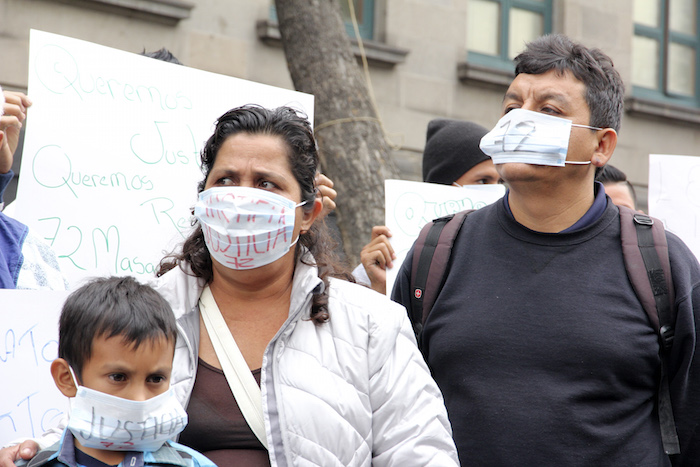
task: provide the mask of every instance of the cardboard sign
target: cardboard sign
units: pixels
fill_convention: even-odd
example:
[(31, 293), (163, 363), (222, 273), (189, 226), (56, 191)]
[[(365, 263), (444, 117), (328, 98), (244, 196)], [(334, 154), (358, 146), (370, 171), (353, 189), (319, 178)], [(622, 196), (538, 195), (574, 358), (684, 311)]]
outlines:
[(199, 152), (212, 132), (217, 118), (231, 108), (252, 103), (271, 108), (287, 105), (302, 111), (313, 121), (313, 96), (172, 64), (74, 39), (33, 30), (30, 35), (29, 94), (35, 104), (28, 111), (26, 136), (14, 217), (28, 225), (49, 243), (57, 253), (62, 270), (73, 286), (84, 277), (99, 275), (152, 276), (163, 256), (184, 240), (191, 229), (191, 209), (197, 198), (197, 185), (203, 178), (199, 165)]
[(398, 272), (408, 252), (418, 236), (423, 226), (434, 219), (458, 212), (467, 209), (478, 209), (494, 202), (502, 197), (506, 191), (504, 185), (469, 185), (461, 187), (436, 184), (396, 180), (386, 180), (385, 185), (386, 211), (386, 224), (393, 234), (390, 241), (397, 257), (393, 262), (393, 267), (387, 270), (387, 295), (391, 294)]
[(694, 253), (696, 257), (700, 259), (700, 157), (672, 155), (651, 154), (649, 160), (649, 185), (648, 198), (649, 214), (660, 219), (664, 222), (666, 229), (678, 235)]
[(50, 372), (50, 364), (58, 355), (58, 319), (62, 305), (68, 292), (12, 290), (0, 289), (0, 303), (2, 303), (3, 317), (0, 321), (0, 381), (2, 381), (2, 397), (0, 397), (0, 446), (21, 437), (38, 437), (48, 429), (55, 427), (68, 410), (68, 399), (59, 392), (55, 385)]

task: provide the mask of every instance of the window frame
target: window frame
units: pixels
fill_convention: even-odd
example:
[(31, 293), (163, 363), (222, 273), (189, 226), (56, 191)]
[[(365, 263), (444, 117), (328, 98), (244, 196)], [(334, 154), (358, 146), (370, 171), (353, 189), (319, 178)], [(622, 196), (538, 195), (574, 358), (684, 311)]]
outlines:
[[(375, 37), (374, 18), (375, 20), (375, 0), (357, 0), (362, 3), (363, 21), (358, 21), (358, 29), (360, 33), (360, 37), (364, 40), (373, 40)], [(352, 22), (344, 21), (345, 27), (348, 34), (351, 38), (356, 38), (354, 28)], [(341, 2), (348, 0), (340, 0)]]
[(516, 8), (526, 10), (543, 15), (543, 35), (548, 34), (552, 32), (552, 14), (553, 0), (544, 0), (540, 1), (532, 0), (488, 0), (499, 5), (500, 14), (499, 17), (499, 55), (493, 55), (468, 50), (469, 44), (467, 44), (467, 63), (498, 70), (506, 72), (514, 72), (514, 67), (513, 60), (508, 55), (510, 17), (511, 9)]
[[(700, 107), (700, 4), (696, 8), (695, 24), (696, 32), (694, 37), (690, 35), (670, 30), (670, 0), (660, 0), (659, 23), (661, 24), (657, 27), (634, 23), (634, 36), (644, 37), (657, 41), (659, 48), (656, 89), (652, 89), (634, 84), (632, 86), (632, 95), (643, 99), (687, 107)], [(695, 51), (694, 88), (694, 96), (689, 96), (668, 91), (668, 62), (669, 50), (671, 43), (692, 47)]]
[(174, 25), (181, 21), (191, 17), (191, 12), (196, 6), (193, 0), (61, 0), (65, 3), (71, 3), (117, 14), (129, 17), (136, 17), (159, 22), (170, 25)]
[[(376, 35), (374, 26), (375, 18), (375, 0), (356, 0), (362, 3), (363, 13), (363, 21), (358, 21), (358, 29), (362, 40), (374, 40)], [(344, 25), (347, 33), (351, 39), (356, 39), (353, 25), (351, 21), (344, 21)], [(271, 3), (269, 14), (269, 19), (276, 24), (278, 21), (274, 2)], [(349, 0), (339, 0), (344, 2)]]

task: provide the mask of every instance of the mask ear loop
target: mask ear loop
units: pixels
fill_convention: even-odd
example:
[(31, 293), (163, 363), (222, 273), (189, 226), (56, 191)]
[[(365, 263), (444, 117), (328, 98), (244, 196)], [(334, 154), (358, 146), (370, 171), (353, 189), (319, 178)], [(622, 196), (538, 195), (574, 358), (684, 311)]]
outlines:
[[(297, 237), (290, 245), (290, 249), (295, 246), (298, 242), (302, 233), (305, 233), (300, 231), (299, 235)], [(295, 208), (303, 206), (307, 204), (307, 201), (305, 200), (295, 205)]]
[(578, 124), (572, 123), (572, 127), (576, 127), (585, 128), (597, 131), (602, 130), (603, 130), (603, 128), (590, 126), (588, 125)]
[(80, 386), (80, 384), (78, 384), (78, 381), (73, 369), (72, 368), (69, 364), (69, 370), (71, 374), (73, 382), (77, 390)]
[[(589, 125), (578, 124), (572, 123), (572, 127), (575, 127), (584, 128), (596, 131), (603, 130), (603, 128), (588, 126)], [(572, 161), (564, 160), (565, 164), (576, 165), (588, 165), (592, 163), (592, 161)]]

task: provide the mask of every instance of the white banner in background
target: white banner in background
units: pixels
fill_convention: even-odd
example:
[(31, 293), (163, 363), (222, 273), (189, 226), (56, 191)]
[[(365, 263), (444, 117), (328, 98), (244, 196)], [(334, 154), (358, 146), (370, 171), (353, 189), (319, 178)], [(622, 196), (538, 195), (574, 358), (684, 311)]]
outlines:
[(0, 397), (0, 447), (20, 437), (37, 437), (50, 428), (54, 428), (69, 409), (68, 399), (56, 388), (50, 372), (50, 364), (58, 355), (58, 321), (61, 307), (67, 296), (68, 292), (15, 290), (0, 289), (0, 302), (2, 306), (3, 316), (0, 322), (0, 379), (2, 386), (2, 397)]
[(660, 219), (664, 222), (666, 229), (678, 235), (694, 253), (696, 257), (700, 259), (700, 157), (690, 156), (650, 154), (649, 159), (649, 185), (648, 198), (649, 214)]
[(197, 186), (202, 177), (199, 165), (199, 151), (213, 130), (215, 120), (226, 111), (237, 106), (252, 103), (267, 107), (290, 106), (303, 111), (313, 123), (313, 96), (173, 64), (67, 37), (32, 30), (30, 36), (29, 95), (35, 104), (28, 111), (26, 131), (15, 216), (28, 225), (55, 249), (63, 271), (72, 284), (87, 276), (113, 274), (120, 275), (151, 276), (164, 253), (183, 241), (190, 229), (190, 210), (196, 200)]
[(387, 269), (387, 295), (390, 296), (399, 270), (408, 252), (418, 236), (423, 226), (434, 219), (468, 209), (478, 209), (494, 202), (502, 197), (506, 191), (504, 185), (469, 185), (461, 187), (429, 183), (395, 180), (385, 180), (386, 213), (386, 226), (391, 230), (392, 236), (390, 241), (397, 257), (391, 269)]

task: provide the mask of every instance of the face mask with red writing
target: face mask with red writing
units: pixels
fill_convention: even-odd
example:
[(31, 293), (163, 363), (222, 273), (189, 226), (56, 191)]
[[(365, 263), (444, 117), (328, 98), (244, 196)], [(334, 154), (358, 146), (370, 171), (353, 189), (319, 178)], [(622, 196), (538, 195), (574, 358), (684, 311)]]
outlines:
[(199, 201), (195, 204), (194, 213), (202, 228), (206, 245), (213, 258), (224, 266), (238, 270), (257, 268), (271, 263), (285, 255), (298, 240), (292, 238), (294, 228), (296, 207), (303, 205), (280, 195), (262, 189), (243, 187), (214, 187), (199, 193)]

